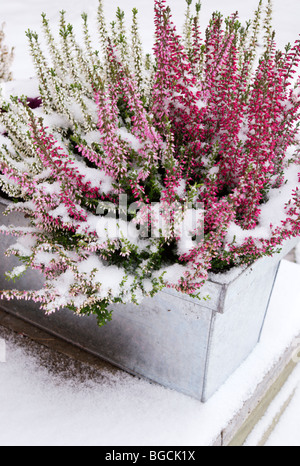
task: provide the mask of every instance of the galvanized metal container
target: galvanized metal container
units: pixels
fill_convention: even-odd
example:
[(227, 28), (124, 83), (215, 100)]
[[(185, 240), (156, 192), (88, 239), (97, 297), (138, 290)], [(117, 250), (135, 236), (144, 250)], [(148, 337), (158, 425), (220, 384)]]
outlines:
[[(170, 290), (164, 290), (151, 299), (145, 299), (140, 307), (133, 305), (114, 305), (113, 320), (104, 327), (99, 328), (94, 317), (79, 317), (66, 309), (46, 317), (35, 303), (19, 301), (1, 302), (0, 306), (10, 313), (14, 314), (95, 354), (121, 368), (131, 373), (143, 376), (160, 384), (196, 398), (204, 402), (208, 400), (249, 355), (259, 341), (280, 261), (295, 245), (299, 240), (293, 239), (285, 243), (281, 253), (271, 258), (262, 258), (245, 270), (238, 270), (232, 275), (216, 275), (208, 281), (203, 290), (211, 299), (207, 301), (200, 301)], [(17, 258), (4, 258), (4, 252), (15, 239), (2, 236), (0, 244), (0, 289), (14, 288), (16, 285), (8, 283), (4, 278), (4, 273), (17, 264)], [(18, 289), (39, 289), (43, 282), (39, 274), (29, 271), (17, 284)], [(25, 224), (22, 215), (14, 214), (9, 217), (4, 217), (0, 214), (0, 223), (19, 225)], [(4, 210), (7, 202), (0, 199), (0, 212)]]

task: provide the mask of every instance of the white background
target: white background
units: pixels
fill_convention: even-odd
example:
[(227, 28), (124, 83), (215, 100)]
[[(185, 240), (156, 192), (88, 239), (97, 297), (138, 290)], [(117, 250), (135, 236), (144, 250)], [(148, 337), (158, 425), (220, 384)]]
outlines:
[[(40, 14), (45, 11), (54, 27), (58, 23), (59, 11), (63, 9), (67, 11), (67, 18), (75, 27), (75, 31), (80, 30), (79, 24), (82, 22), (80, 16), (83, 11), (89, 13), (91, 28), (95, 32), (96, 15), (98, 0), (0, 0), (0, 22), (6, 22), (7, 44), (16, 47), (16, 57), (13, 68), (15, 78), (20, 79), (32, 76), (34, 72), (31, 60), (28, 51), (25, 32), (28, 28), (40, 31)], [(277, 34), (278, 47), (283, 48), (286, 43), (295, 41), (298, 37), (300, 32), (300, 0), (274, 0), (274, 24)], [(119, 5), (125, 11), (129, 20), (131, 16), (131, 9), (136, 6), (139, 10), (141, 32), (146, 53), (152, 50), (153, 38), (153, 0), (104, 0), (106, 15), (109, 22), (113, 20), (115, 11)], [(258, 4), (258, 0), (249, 0), (245, 1), (235, 0), (202, 0), (203, 5), (201, 15), (201, 21), (203, 33), (213, 11), (221, 11), (225, 16), (239, 10), (241, 22), (253, 17), (253, 13)], [(178, 26), (180, 33), (185, 13), (185, 0), (168, 0), (169, 5), (171, 6), (175, 22)]]

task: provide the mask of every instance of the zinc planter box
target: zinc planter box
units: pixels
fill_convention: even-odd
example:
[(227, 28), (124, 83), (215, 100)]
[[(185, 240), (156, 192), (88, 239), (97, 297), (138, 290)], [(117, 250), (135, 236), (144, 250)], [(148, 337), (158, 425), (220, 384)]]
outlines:
[[(131, 373), (140, 375), (160, 384), (196, 398), (204, 402), (208, 400), (249, 355), (259, 341), (280, 261), (298, 242), (298, 238), (285, 242), (281, 253), (271, 258), (262, 258), (251, 266), (243, 270), (236, 269), (229, 274), (214, 276), (207, 282), (203, 290), (204, 295), (208, 294), (211, 299), (207, 301), (200, 301), (170, 290), (164, 290), (151, 299), (146, 299), (139, 307), (134, 305), (114, 305), (113, 320), (104, 327), (98, 328), (95, 317), (79, 317), (67, 310), (63, 310), (49, 316), (45, 315), (35, 303), (20, 301), (2, 301), (0, 305), (3, 309), (32, 323), (95, 354), (121, 368)], [(5, 281), (4, 273), (16, 265), (17, 258), (5, 258), (4, 252), (16, 239), (2, 235), (0, 246), (0, 289), (39, 289), (42, 285), (40, 274), (30, 271), (15, 284)], [(4, 218), (2, 214), (8, 202), (0, 198), (0, 224), (23, 225), (25, 220), (22, 215), (14, 214)]]

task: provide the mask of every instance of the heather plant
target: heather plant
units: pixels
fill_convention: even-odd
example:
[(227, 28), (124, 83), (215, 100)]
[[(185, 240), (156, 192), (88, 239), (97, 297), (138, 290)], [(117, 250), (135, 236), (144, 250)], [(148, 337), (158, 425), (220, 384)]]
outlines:
[(132, 302), (137, 304), (165, 287), (199, 298), (205, 298), (201, 290), (210, 273), (224, 272), (235, 266), (248, 266), (261, 256), (276, 254), (284, 240), (300, 234), (299, 161), (299, 79), (296, 75), (300, 59), (300, 40), (281, 51), (277, 50), (272, 25), (272, 3), (260, 1), (253, 20), (242, 25), (236, 13), (225, 19), (219, 12), (214, 13), (204, 35), (200, 29), (201, 2), (197, 2), (194, 9), (188, 0), (183, 37), (179, 36), (165, 0), (155, 0), (155, 42), (152, 56), (144, 56), (138, 29), (138, 11), (134, 9), (130, 35), (126, 31), (124, 13), (120, 8), (109, 28), (105, 21), (101, 0), (98, 10), (99, 51), (93, 49), (87, 15), (82, 15), (84, 46), (78, 44), (72, 26), (66, 23), (65, 12), (61, 12), (59, 45), (52, 34), (47, 17), (43, 15), (43, 26), (52, 62), (47, 61), (36, 33), (28, 30), (27, 34), (40, 85), (41, 108), (31, 109), (26, 97), (2, 103), (1, 119), (8, 137), (0, 153), (1, 185), (6, 194), (16, 200), (5, 212), (22, 212), (29, 221), (26, 227), (2, 227), (1, 232), (18, 238), (7, 252), (20, 258), (22, 264), (7, 275), (14, 280), (29, 268), (39, 270), (45, 277), (45, 287), (38, 291), (2, 291), (2, 298), (34, 299), (49, 313), (66, 306), (80, 314), (96, 313), (100, 324), (111, 318), (110, 304)]
[(0, 30), (0, 82), (3, 81), (9, 81), (12, 79), (12, 75), (10, 71), (10, 69), (12, 62), (13, 61), (14, 53), (13, 49), (10, 50), (7, 45), (4, 44), (5, 39), (4, 26), (4, 22)]

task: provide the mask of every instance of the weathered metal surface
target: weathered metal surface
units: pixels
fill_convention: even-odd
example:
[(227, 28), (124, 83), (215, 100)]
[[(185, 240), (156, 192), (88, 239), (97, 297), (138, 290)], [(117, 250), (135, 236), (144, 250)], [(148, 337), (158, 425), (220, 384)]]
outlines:
[[(10, 312), (91, 352), (127, 371), (147, 378), (165, 386), (194, 397), (205, 402), (227, 379), (240, 365), (255, 347), (259, 339), (280, 260), (299, 240), (292, 240), (286, 243), (283, 252), (271, 258), (262, 258), (251, 267), (236, 274), (234, 279), (230, 280), (220, 275), (207, 282), (202, 292), (211, 296), (210, 301), (200, 301), (169, 290), (158, 293), (153, 299), (145, 299), (140, 306), (130, 305), (114, 305), (113, 320), (104, 327), (99, 328), (94, 317), (79, 317), (66, 309), (46, 317), (34, 303), (18, 301), (1, 302), (1, 307)], [(36, 289), (42, 286), (43, 281), (38, 273), (30, 271), (15, 285), (5, 281), (4, 273), (9, 270), (17, 263), (15, 258), (4, 258), (4, 252), (15, 239), (2, 236), (0, 244), (0, 288)], [(20, 214), (4, 218), (1, 214), (5, 207), (5, 202), (0, 199), (0, 223), (19, 225), (25, 221)]]

